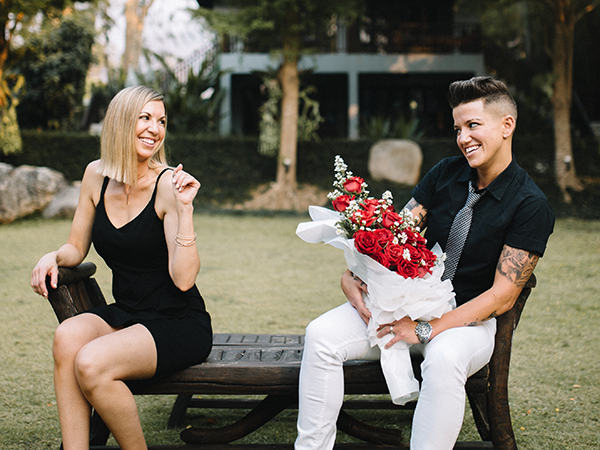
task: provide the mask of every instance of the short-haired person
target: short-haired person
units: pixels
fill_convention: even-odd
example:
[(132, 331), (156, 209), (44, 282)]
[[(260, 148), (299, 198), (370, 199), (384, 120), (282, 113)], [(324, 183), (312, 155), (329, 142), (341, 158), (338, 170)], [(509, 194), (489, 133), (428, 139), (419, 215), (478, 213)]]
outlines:
[[(413, 345), (410, 350), (423, 354), (421, 390), (413, 419), (410, 449), (415, 450), (444, 450), (453, 448), (462, 425), (464, 413), (466, 380), (489, 362), (493, 351), (496, 328), (496, 317), (510, 310), (543, 253), (554, 225), (554, 214), (545, 196), (524, 170), (517, 165), (511, 149), (518, 109), (505, 84), (487, 76), (452, 83), (449, 88), (449, 101), (452, 108), (457, 143), (462, 155), (444, 159), (428, 172), (412, 193), (413, 198), (406, 204), (423, 230), (429, 246), (439, 243), (445, 251), (451, 226), (456, 215), (465, 206), (471, 184), (474, 192), (482, 195), (474, 206), (471, 226), (452, 280), (456, 296), (457, 308), (418, 327), (408, 316), (379, 328), (379, 338), (393, 332), (389, 346), (401, 340)], [(297, 450), (325, 450), (333, 448), (336, 432), (336, 420), (343, 401), (343, 362), (354, 359), (379, 359), (379, 347), (371, 348), (367, 336), (367, 324), (370, 314), (363, 301), (361, 293), (369, 288), (347, 270), (342, 276), (341, 285), (348, 302), (318, 317), (308, 325), (300, 375)]]
[(142, 85), (121, 90), (111, 101), (104, 120), (101, 141), (101, 159), (88, 164), (83, 177), (79, 201), (67, 242), (56, 251), (44, 255), (33, 270), (30, 283), (35, 292), (47, 297), (46, 276), (55, 288), (57, 284), (58, 266), (74, 267), (84, 260), (92, 243), (112, 271), (114, 303), (79, 314), (62, 322), (56, 330), (53, 347), (55, 389), (64, 450), (89, 448), (90, 408), (95, 408), (123, 450), (147, 449), (134, 398), (126, 382), (162, 377), (202, 361), (209, 355), (212, 342), (211, 320), (195, 282), (200, 266), (193, 223), (193, 201), (200, 186), (199, 182), (179, 166), (172, 170), (166, 164), (164, 146), (167, 117), (162, 94)]

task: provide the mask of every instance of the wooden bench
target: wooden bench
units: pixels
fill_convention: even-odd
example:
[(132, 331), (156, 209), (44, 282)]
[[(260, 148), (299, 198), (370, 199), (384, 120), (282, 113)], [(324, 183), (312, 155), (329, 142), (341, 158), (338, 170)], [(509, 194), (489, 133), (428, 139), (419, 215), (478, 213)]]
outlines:
[[(191, 407), (247, 408), (251, 411), (237, 422), (220, 428), (186, 428), (179, 435), (186, 445), (148, 447), (159, 449), (181, 448), (214, 450), (223, 449), (236, 449), (242, 447), (230, 443), (256, 430), (285, 409), (294, 406), (297, 401), (298, 377), (303, 348), (304, 335), (234, 334), (214, 334), (212, 353), (205, 362), (187, 369), (158, 382), (130, 386), (135, 395), (178, 395), (169, 420), (169, 427), (179, 426), (187, 409)], [(507, 388), (512, 336), (530, 291), (536, 285), (533, 275), (512, 309), (498, 318), (496, 345), (491, 362), (479, 372), (468, 379), (466, 390), (481, 441), (456, 443), (456, 449), (483, 449), (512, 450), (517, 449), (511, 422)], [(97, 283), (92, 277), (96, 269), (94, 263), (83, 263), (78, 268), (59, 268), (59, 287), (55, 290), (49, 289), (49, 300), (60, 322), (92, 307), (105, 304), (105, 300)], [(346, 401), (338, 419), (338, 429), (370, 444), (337, 445), (336, 450), (350, 445), (357, 449), (393, 446), (397, 448), (408, 448), (408, 443), (402, 441), (399, 430), (374, 427), (355, 419), (348, 411), (354, 408), (385, 409), (398, 408), (389, 401), (384, 400)], [(345, 394), (387, 394), (387, 387), (378, 361), (350, 361), (344, 364)], [(89, 444), (93, 447), (106, 445), (109, 432), (98, 415), (93, 414)], [(193, 394), (215, 394), (239, 396), (254, 395), (266, 396), (260, 401), (241, 399), (194, 399)], [(292, 443), (283, 445), (257, 446), (261, 448), (291, 449)], [(413, 366), (418, 376), (420, 361), (414, 359)]]

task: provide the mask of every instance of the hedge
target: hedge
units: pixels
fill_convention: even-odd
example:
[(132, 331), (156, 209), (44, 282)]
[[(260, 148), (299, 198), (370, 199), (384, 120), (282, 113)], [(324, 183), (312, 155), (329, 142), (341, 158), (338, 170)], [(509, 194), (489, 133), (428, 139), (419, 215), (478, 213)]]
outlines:
[[(248, 198), (252, 189), (274, 180), (276, 171), (275, 160), (258, 154), (256, 138), (220, 138), (210, 139), (170, 134), (167, 139), (166, 144), (168, 158), (171, 163), (183, 163), (186, 169), (200, 180), (203, 186), (199, 196), (199, 203), (216, 206), (231, 202), (240, 202)], [(80, 180), (86, 164), (99, 157), (99, 138), (85, 133), (71, 133), (23, 131), (23, 150), (20, 154), (0, 155), (0, 161), (16, 166), (24, 164), (49, 167), (61, 171), (69, 181)], [(336, 154), (342, 155), (352, 171), (366, 179), (373, 195), (380, 195), (383, 190), (390, 189), (400, 204), (410, 198), (410, 188), (370, 180), (368, 176), (368, 155), (373, 142), (362, 140), (327, 140), (319, 142), (300, 143), (298, 149), (298, 182), (317, 185), (328, 190), (333, 180), (333, 161)], [(561, 204), (560, 195), (553, 179), (554, 167), (554, 148), (552, 136), (516, 136), (513, 145), (515, 155), (520, 165), (527, 170), (546, 194), (555, 208), (566, 214), (600, 216), (598, 212), (598, 193), (590, 192), (575, 195), (575, 205), (568, 208)], [(587, 179), (600, 179), (600, 155), (597, 141), (591, 138), (574, 140), (574, 158), (578, 175)], [(435, 163), (444, 157), (459, 154), (453, 138), (441, 139), (426, 139), (419, 141), (423, 154), (422, 174), (429, 170)]]

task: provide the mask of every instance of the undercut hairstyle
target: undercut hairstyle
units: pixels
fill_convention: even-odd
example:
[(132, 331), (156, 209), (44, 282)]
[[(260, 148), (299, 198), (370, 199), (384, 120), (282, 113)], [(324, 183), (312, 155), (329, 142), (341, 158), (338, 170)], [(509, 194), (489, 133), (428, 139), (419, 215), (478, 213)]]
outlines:
[(518, 113), (516, 103), (505, 84), (501, 81), (490, 77), (485, 77), (481, 76), (465, 80), (456, 81), (450, 84), (448, 94), (449, 105), (453, 109), (460, 105), (475, 101), (482, 100), (485, 106), (491, 105), (498, 106), (503, 115), (507, 114), (513, 116), (516, 122)]
[[(137, 138), (135, 130), (141, 110), (150, 101), (164, 101), (163, 95), (155, 90), (145, 86), (132, 86), (122, 90), (110, 101), (103, 123), (101, 135), (101, 157), (98, 172), (102, 175), (131, 186), (137, 186), (137, 154), (135, 146)], [(167, 165), (163, 141), (150, 158), (149, 164), (150, 168)]]

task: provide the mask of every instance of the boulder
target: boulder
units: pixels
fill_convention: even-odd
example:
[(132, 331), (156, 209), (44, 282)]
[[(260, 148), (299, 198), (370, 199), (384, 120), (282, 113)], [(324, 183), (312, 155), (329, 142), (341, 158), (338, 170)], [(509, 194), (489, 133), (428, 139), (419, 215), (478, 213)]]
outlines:
[(415, 186), (419, 180), (422, 162), (423, 158), (421, 148), (416, 142), (403, 139), (396, 139), (394, 140), (382, 140), (373, 145), (370, 151), (368, 167), (371, 177), (377, 181), (389, 181), (400, 184), (410, 186)]
[(7, 164), (0, 163), (0, 223), (8, 223), (37, 211), (43, 210), (51, 201), (56, 194), (67, 185), (63, 175), (56, 171), (46, 167), (20, 166), (16, 168)]
[(43, 211), (43, 218), (73, 218), (78, 203), (81, 186), (81, 182), (74, 182), (72, 185), (66, 186), (59, 192), (56, 195)]

